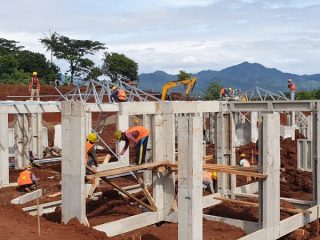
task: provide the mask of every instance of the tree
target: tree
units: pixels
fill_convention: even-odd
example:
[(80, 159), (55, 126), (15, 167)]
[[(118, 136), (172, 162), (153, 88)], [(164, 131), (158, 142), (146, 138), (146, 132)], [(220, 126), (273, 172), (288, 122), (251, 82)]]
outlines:
[(71, 84), (73, 84), (73, 79), (75, 75), (85, 74), (89, 69), (93, 67), (93, 62), (89, 59), (84, 56), (88, 55), (92, 55), (100, 50), (105, 49), (104, 44), (97, 41), (85, 40), (81, 40), (71, 39), (68, 37), (54, 33), (54, 36), (47, 37), (39, 40), (43, 45), (47, 47), (47, 50), (52, 50), (54, 56), (58, 59), (63, 59), (67, 61), (70, 66), (68, 71), (70, 72), (71, 76)]
[(6, 74), (10, 75), (11, 74), (16, 70), (17, 70), (18, 66), (18, 62), (15, 56), (13, 55), (0, 55), (0, 75)]
[(102, 69), (98, 67), (92, 67), (94, 68), (90, 69), (90, 71), (88, 75), (86, 80), (92, 79), (96, 80), (97, 78), (103, 74), (102, 71)]
[(18, 68), (31, 75), (33, 71), (39, 72), (38, 73), (41, 79), (48, 83), (51, 81), (54, 81), (58, 73), (59, 69), (55, 64), (50, 64), (49, 62), (43, 54), (33, 52), (25, 50), (24, 50), (17, 53)]
[(111, 81), (114, 82), (119, 81), (119, 80), (128, 82), (129, 81), (136, 81), (138, 78), (138, 64), (134, 61), (127, 57), (123, 54), (115, 53), (111, 53), (105, 52), (105, 54), (104, 63), (102, 69), (103, 73), (110, 77)]
[(189, 74), (186, 72), (182, 70), (180, 70), (178, 76), (178, 80), (182, 80), (189, 79), (190, 78), (190, 74)]
[(218, 100), (220, 97), (220, 90), (222, 87), (217, 83), (214, 82), (210, 84), (208, 88), (205, 92), (204, 95), (204, 99), (209, 100)]
[(2, 38), (0, 38), (0, 55), (14, 54), (19, 51), (24, 47), (20, 46), (17, 46), (18, 42), (17, 42), (13, 40), (9, 40)]

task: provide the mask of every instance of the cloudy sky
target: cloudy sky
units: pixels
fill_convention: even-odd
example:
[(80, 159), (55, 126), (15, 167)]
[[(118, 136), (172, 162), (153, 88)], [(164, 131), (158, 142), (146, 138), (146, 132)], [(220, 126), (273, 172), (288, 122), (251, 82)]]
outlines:
[[(45, 49), (39, 44), (39, 39), (49, 34), (49, 30), (54, 31), (72, 38), (97, 40), (105, 43), (109, 50), (125, 54), (139, 64), (139, 73), (152, 72), (158, 70), (163, 70), (170, 73), (176, 73), (182, 69), (188, 72), (196, 72), (209, 69), (217, 70), (246, 61), (260, 63), (268, 67), (274, 67), (286, 72), (302, 74), (309, 74), (320, 73), (320, 0), (160, 0), (156, 1), (148, 0), (10, 0), (1, 0), (0, 15), (0, 37), (18, 41), (29, 50), (45, 53)], [(101, 64), (102, 53), (94, 58), (96, 64)], [(60, 61), (58, 65), (65, 71), (66, 64)]]

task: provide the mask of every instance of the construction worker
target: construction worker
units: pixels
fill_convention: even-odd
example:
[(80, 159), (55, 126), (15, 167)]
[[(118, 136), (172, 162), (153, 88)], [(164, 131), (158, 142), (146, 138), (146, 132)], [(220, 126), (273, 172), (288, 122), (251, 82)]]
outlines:
[(225, 88), (221, 88), (220, 91), (220, 99), (224, 98), (226, 95), (226, 89)]
[(202, 175), (203, 181), (204, 189), (208, 189), (213, 195), (214, 192), (215, 187), (216, 189), (217, 176), (218, 176), (216, 171), (211, 172), (207, 171), (204, 171)]
[(34, 96), (36, 95), (37, 97), (37, 101), (40, 101), (40, 96), (39, 98), (40, 90), (40, 80), (39, 80), (37, 72), (34, 72), (33, 71), (32, 76), (29, 82), (29, 91), (31, 91), (31, 95), (30, 100), (32, 101)]
[(288, 87), (290, 91), (290, 98), (291, 100), (295, 100), (295, 93), (296, 87), (294, 83), (293, 83), (291, 79), (288, 79)]
[(149, 130), (145, 128), (142, 126), (134, 126), (123, 132), (119, 130), (115, 131), (114, 137), (119, 141), (125, 141), (125, 145), (121, 152), (120, 151), (119, 155), (123, 155), (129, 146), (130, 141), (131, 142), (135, 144), (135, 163), (138, 165), (145, 163), (146, 152), (147, 150), (147, 146), (149, 134)]
[(32, 168), (31, 165), (27, 165), (29, 166), (26, 166), (25, 170), (20, 173), (18, 178), (17, 183), (19, 187), (19, 190), (27, 192), (31, 192), (31, 191), (36, 189), (37, 187), (37, 183), (39, 179), (37, 178), (36, 177), (31, 171)]
[(98, 136), (96, 133), (91, 133), (87, 135), (86, 142), (86, 152), (85, 165), (91, 166), (96, 165), (94, 166), (98, 167), (98, 163), (96, 155), (96, 151), (94, 145), (99, 141)]
[[(249, 167), (251, 166), (249, 162), (246, 158), (246, 156), (243, 152), (241, 155), (240, 153), (240, 160), (239, 165), (242, 167)], [(251, 177), (247, 177), (247, 182), (250, 182), (251, 181)]]
[(119, 89), (117, 86), (113, 86), (112, 88), (112, 92), (110, 96), (111, 103), (112, 102), (125, 102), (127, 101), (127, 97), (125, 91), (123, 89)]

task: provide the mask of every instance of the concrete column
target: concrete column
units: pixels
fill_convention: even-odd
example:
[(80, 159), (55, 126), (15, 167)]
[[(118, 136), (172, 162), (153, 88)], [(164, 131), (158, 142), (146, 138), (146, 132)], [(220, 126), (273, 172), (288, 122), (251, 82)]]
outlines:
[(313, 114), (312, 125), (313, 130), (312, 141), (312, 157), (313, 161), (312, 165), (313, 171), (313, 197), (314, 205), (319, 205), (320, 203), (320, 102), (318, 101), (317, 100), (316, 110)]
[(290, 126), (293, 128), (291, 129), (292, 133), (291, 131), (292, 140), (295, 140), (295, 123), (296, 125), (295, 120), (295, 112), (290, 112), (288, 116), (289, 119), (288, 120), (289, 127)]
[[(152, 124), (152, 120), (151, 115), (143, 115), (143, 126), (148, 129), (150, 130), (150, 135), (148, 141), (146, 157), (146, 163), (151, 163), (152, 161)], [(150, 171), (146, 171), (145, 169), (143, 177), (144, 179), (144, 183), (147, 185), (151, 185), (152, 183), (152, 172)]]
[(275, 239), (279, 236), (280, 212), (280, 122), (279, 113), (275, 113), (271, 114), (262, 114), (262, 125), (261, 134), (262, 146), (259, 161), (259, 166), (268, 177), (267, 179), (259, 181), (259, 185), (260, 216), (259, 222), (266, 231), (266, 239)]
[[(129, 127), (129, 116), (121, 113), (119, 112), (117, 116), (117, 130), (126, 131)], [(123, 154), (125, 155), (119, 156), (121, 158), (118, 160), (126, 164), (127, 165), (129, 165), (129, 149)], [(122, 150), (125, 144), (125, 142), (123, 141), (119, 142), (117, 142), (117, 154)]]
[(215, 126), (214, 119), (214, 113), (209, 113), (209, 121), (210, 125), (209, 132), (209, 142), (213, 144), (215, 143), (214, 140), (215, 142), (214, 138), (215, 134), (215, 129), (214, 124)]
[(16, 114), (15, 117), (16, 117), (14, 126), (14, 130), (15, 134), (14, 133), (15, 139), (15, 169), (23, 169), (26, 165), (30, 164), (29, 155), (29, 139), (28, 134), (29, 136), (28, 119), (28, 114)]
[(8, 126), (8, 114), (6, 113), (0, 113), (0, 187), (4, 185), (9, 183), (9, 146), (8, 141), (9, 137)]
[(43, 147), (42, 146), (42, 114), (40, 113), (33, 113), (35, 114), (31, 114), (30, 122), (31, 124), (31, 149), (34, 156), (38, 158), (42, 158)]
[[(168, 161), (171, 163), (175, 163), (175, 119), (173, 114), (155, 114), (152, 119), (153, 135), (153, 162), (162, 161)], [(170, 217), (170, 214), (174, 211), (171, 209), (175, 196), (175, 174), (170, 171), (163, 173), (157, 172), (153, 172), (153, 184), (152, 182), (153, 190), (153, 196), (155, 201), (158, 208), (159, 217), (159, 221), (165, 220)], [(170, 103), (162, 103), (165, 104), (172, 104)]]
[[(235, 119), (235, 115), (232, 113), (230, 113), (230, 121), (229, 140), (229, 147), (230, 161), (230, 165), (231, 165), (235, 166), (236, 164), (235, 148), (236, 142), (236, 134)], [(234, 194), (236, 187), (236, 175), (230, 175), (230, 183), (231, 197), (234, 198), (235, 198)]]
[(251, 123), (250, 127), (251, 137), (251, 142), (255, 143), (257, 141), (258, 137), (258, 130), (257, 125), (258, 117), (258, 113), (256, 112), (250, 112)]
[(92, 114), (91, 112), (87, 112), (86, 115), (85, 131), (85, 135), (87, 136), (88, 134), (92, 132)]
[(178, 164), (179, 179), (178, 180), (179, 184), (178, 191), (178, 206), (179, 210), (178, 219), (178, 240), (203, 240), (202, 199), (202, 146), (201, 142), (203, 135), (202, 116), (198, 114), (184, 116), (182, 115), (178, 117)]
[(85, 102), (77, 102), (67, 101), (65, 102), (61, 102), (62, 116), (62, 131), (65, 135), (62, 139), (62, 153), (63, 151), (62, 160), (62, 222), (66, 223), (71, 219), (75, 217), (79, 220), (80, 223), (87, 224), (86, 211), (86, 197), (85, 174), (85, 166), (84, 162), (85, 156), (85, 142), (86, 138), (85, 133), (86, 119), (85, 106)]

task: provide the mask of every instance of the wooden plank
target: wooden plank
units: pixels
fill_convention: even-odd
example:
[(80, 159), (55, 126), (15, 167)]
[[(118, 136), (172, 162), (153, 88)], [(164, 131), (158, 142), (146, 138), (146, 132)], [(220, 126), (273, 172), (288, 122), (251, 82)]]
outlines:
[[(259, 207), (259, 205), (258, 203), (254, 203), (245, 201), (230, 199), (218, 197), (214, 197), (214, 199), (222, 201), (227, 202), (238, 204), (241, 204), (246, 205), (252, 207)], [(306, 214), (310, 214), (313, 213), (309, 210), (294, 209), (292, 208), (280, 207), (280, 210), (286, 212), (294, 214), (298, 214), (301, 213)]]
[(134, 171), (134, 174), (143, 191), (147, 198), (151, 206), (155, 209), (157, 209), (157, 207), (154, 200), (144, 183), (137, 171)]
[(89, 179), (93, 179), (99, 177), (106, 177), (121, 174), (130, 172), (134, 171), (145, 170), (151, 170), (155, 168), (157, 168), (161, 166), (167, 166), (165, 165), (169, 162), (165, 161), (161, 161), (163, 162), (148, 163), (136, 166), (130, 166), (113, 169), (99, 172), (95, 171), (95, 173), (91, 175), (86, 176), (88, 180)]
[[(130, 198), (141, 204), (143, 206), (151, 211), (155, 211), (157, 210), (148, 205), (137, 198), (136, 197), (125, 190), (118, 185), (112, 182), (108, 179), (105, 177), (101, 177), (101, 181), (102, 180), (106, 182), (124, 194)], [(98, 173), (96, 170), (88, 166), (85, 167), (90, 171), (90, 172), (95, 174)]]
[(42, 195), (42, 189), (39, 189), (33, 192), (29, 193), (26, 194), (11, 200), (11, 204), (23, 204), (36, 199), (41, 197)]

